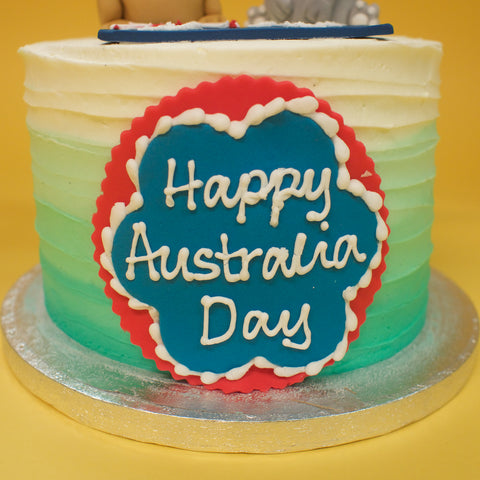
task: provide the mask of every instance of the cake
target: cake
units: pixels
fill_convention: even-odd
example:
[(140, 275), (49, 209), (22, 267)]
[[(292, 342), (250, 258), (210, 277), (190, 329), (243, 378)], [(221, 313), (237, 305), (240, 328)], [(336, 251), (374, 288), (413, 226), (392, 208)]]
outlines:
[(286, 387), (310, 376), (339, 374), (373, 364), (396, 355), (418, 335), (425, 323), (432, 243), (434, 159), (441, 50), (439, 43), (393, 36), (382, 38), (190, 42), (151, 44), (105, 44), (95, 38), (41, 43), (22, 48), (26, 64), (26, 90), (41, 262), (46, 309), (53, 322), (71, 338), (91, 350), (130, 366), (169, 371), (174, 378), (227, 392)]

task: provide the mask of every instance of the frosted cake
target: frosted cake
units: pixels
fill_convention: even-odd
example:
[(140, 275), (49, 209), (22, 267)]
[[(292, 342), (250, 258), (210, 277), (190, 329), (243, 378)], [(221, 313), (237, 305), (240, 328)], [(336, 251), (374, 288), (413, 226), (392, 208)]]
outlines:
[(423, 328), (427, 306), (433, 208), (434, 153), (438, 138), (435, 123), (438, 115), (440, 44), (429, 41), (390, 37), (365, 39), (263, 40), (161, 44), (108, 44), (92, 39), (40, 43), (22, 48), (26, 64), (26, 88), (41, 261), (46, 308), (54, 323), (77, 342), (116, 361), (146, 369), (168, 370), (174, 378), (229, 392), (288, 386), (309, 376), (334, 374), (361, 368), (391, 357), (410, 343)]

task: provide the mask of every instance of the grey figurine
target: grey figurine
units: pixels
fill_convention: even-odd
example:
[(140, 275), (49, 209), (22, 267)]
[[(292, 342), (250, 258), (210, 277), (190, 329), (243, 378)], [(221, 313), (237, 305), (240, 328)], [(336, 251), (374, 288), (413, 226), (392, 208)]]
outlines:
[(368, 4), (362, 0), (265, 0), (262, 6), (250, 8), (248, 12), (248, 24), (256, 24), (266, 21), (272, 21), (276, 23), (289, 22), (296, 22), (313, 23), (329, 21), (347, 25), (373, 25), (378, 24), (379, 7), (375, 4)]

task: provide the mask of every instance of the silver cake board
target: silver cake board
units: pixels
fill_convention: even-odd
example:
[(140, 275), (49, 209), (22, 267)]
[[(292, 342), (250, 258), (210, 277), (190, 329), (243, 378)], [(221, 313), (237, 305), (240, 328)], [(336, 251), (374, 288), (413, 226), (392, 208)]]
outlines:
[(34, 394), (68, 416), (88, 426), (113, 434), (145, 442), (199, 451), (263, 453), (294, 452), (342, 444), (385, 434), (421, 419), (435, 411), (455, 396), (466, 382), (474, 366), (474, 355), (478, 337), (478, 319), (473, 305), (456, 285), (436, 271), (432, 272), (429, 288), (430, 296), (426, 325), (414, 342), (393, 357), (372, 366), (341, 374), (318, 376), (286, 389), (246, 394), (225, 394), (175, 381), (163, 373), (146, 371), (117, 362), (94, 353), (72, 340), (56, 327), (47, 314), (44, 305), (40, 267), (36, 267), (18, 280), (5, 299), (2, 310), (2, 324), (7, 361), (19, 380)]

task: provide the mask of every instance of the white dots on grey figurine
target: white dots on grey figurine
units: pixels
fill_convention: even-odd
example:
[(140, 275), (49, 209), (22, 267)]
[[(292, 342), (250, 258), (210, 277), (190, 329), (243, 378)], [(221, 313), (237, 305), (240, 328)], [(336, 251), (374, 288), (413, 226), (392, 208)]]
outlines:
[(248, 20), (249, 24), (255, 24), (272, 21), (277, 23), (290, 22), (318, 23), (319, 22), (334, 22), (346, 25), (374, 25), (378, 24), (379, 8), (377, 4), (369, 4), (362, 0), (265, 0), (263, 5), (250, 8), (248, 12)]

